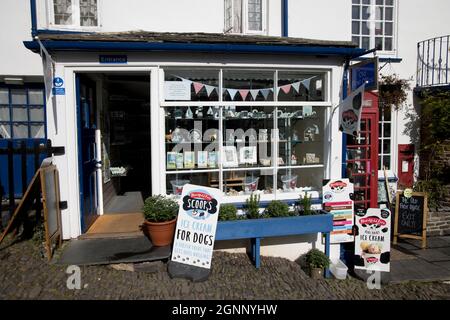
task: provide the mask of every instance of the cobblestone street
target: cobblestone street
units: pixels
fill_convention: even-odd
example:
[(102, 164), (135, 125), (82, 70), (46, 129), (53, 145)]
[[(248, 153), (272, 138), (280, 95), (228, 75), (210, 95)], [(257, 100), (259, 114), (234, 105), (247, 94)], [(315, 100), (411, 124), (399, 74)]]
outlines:
[(140, 268), (136, 264), (134, 272), (114, 269), (110, 266), (93, 266), (81, 267), (81, 290), (69, 290), (66, 286), (68, 275), (65, 266), (50, 264), (42, 257), (39, 249), (33, 241), (24, 241), (8, 246), (5, 242), (0, 250), (0, 299), (247, 299), (362, 299), (366, 300), (389, 299), (450, 299), (450, 284), (441, 282), (432, 282), (428, 283), (412, 282), (382, 286), (382, 290), (369, 290), (364, 282), (352, 278), (344, 281), (335, 279), (315, 281), (309, 278), (297, 263), (280, 258), (262, 257), (261, 270), (256, 270), (245, 254), (232, 254), (221, 252), (214, 252), (212, 273), (208, 281), (201, 283), (192, 283), (188, 280), (170, 279), (166, 271), (166, 265), (160, 262), (151, 264), (150, 267)]

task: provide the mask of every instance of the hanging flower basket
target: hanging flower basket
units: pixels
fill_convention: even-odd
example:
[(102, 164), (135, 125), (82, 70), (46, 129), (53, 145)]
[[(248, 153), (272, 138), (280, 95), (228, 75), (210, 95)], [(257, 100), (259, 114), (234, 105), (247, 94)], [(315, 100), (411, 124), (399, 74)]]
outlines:
[(393, 75), (385, 76), (381, 75), (381, 79), (379, 83), (379, 94), (380, 106), (388, 107), (392, 107), (397, 110), (402, 107), (407, 100), (408, 92), (410, 88), (409, 80), (401, 79), (395, 74)]

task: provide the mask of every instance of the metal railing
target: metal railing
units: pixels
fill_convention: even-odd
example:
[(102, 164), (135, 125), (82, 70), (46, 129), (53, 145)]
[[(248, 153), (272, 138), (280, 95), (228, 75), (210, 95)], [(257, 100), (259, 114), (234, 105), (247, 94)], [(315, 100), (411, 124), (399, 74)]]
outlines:
[(417, 63), (416, 86), (419, 87), (427, 87), (449, 85), (450, 83), (450, 67), (449, 63), (450, 55), (450, 35), (444, 36), (429, 39), (418, 43), (417, 50)]

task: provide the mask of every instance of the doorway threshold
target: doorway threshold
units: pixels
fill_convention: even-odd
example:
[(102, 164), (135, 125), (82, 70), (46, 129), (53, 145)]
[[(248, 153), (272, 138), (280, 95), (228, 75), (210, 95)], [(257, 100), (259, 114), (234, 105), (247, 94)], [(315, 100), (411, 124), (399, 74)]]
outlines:
[(80, 236), (79, 239), (87, 239), (110, 238), (130, 238), (142, 236), (142, 231), (140, 230), (140, 226), (144, 221), (142, 213), (138, 212), (131, 213), (111, 214), (106, 213), (98, 217), (86, 233)]

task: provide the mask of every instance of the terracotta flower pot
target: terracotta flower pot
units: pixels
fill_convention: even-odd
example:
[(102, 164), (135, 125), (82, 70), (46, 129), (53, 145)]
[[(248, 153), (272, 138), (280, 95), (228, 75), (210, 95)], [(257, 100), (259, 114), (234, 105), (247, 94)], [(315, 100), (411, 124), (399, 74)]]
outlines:
[(311, 278), (316, 279), (323, 279), (324, 275), (324, 272), (322, 268), (311, 268), (310, 271)]
[(176, 224), (176, 218), (170, 221), (162, 222), (153, 222), (145, 221), (141, 226), (143, 233), (147, 236), (154, 246), (166, 246), (171, 244), (173, 240)]

